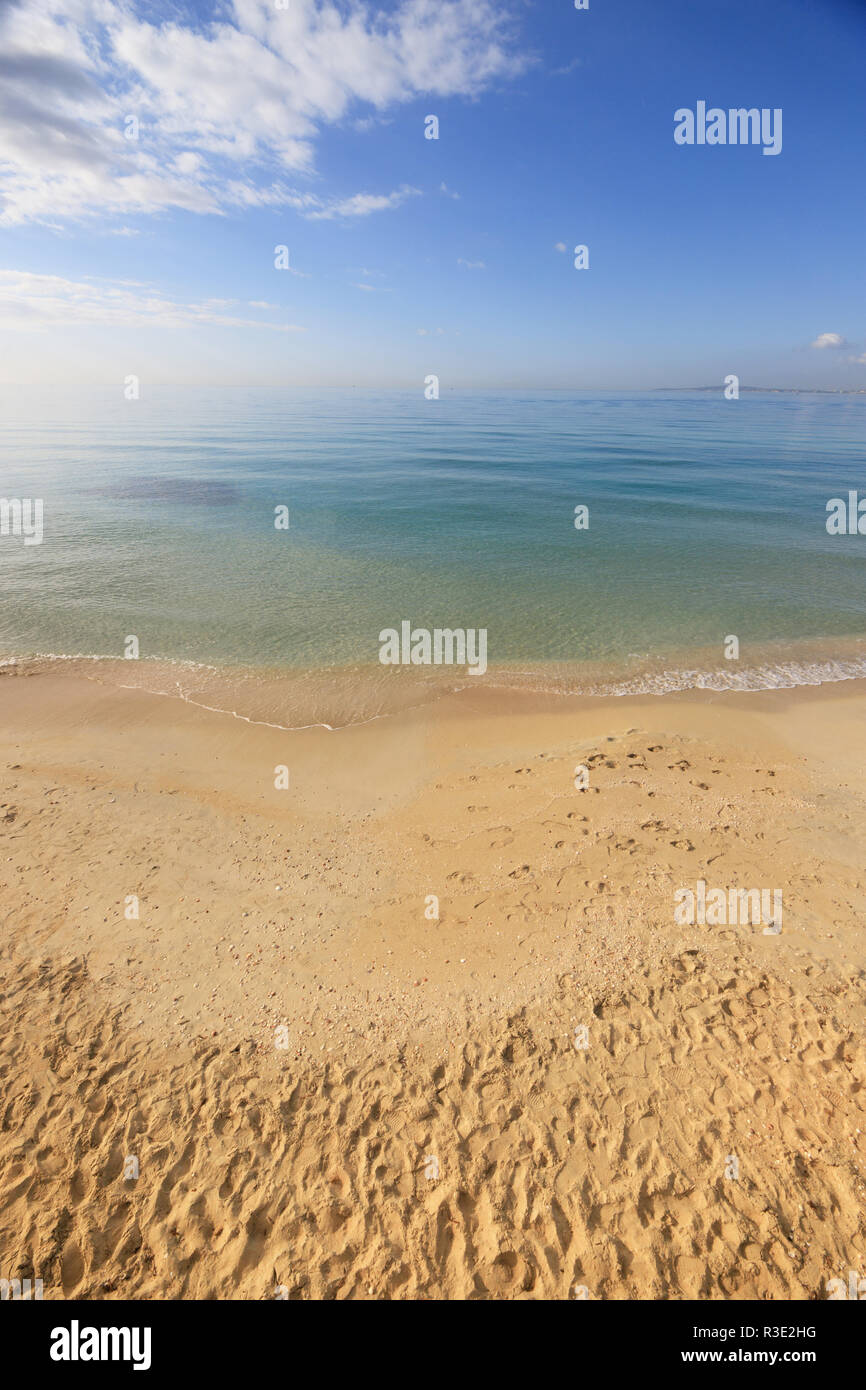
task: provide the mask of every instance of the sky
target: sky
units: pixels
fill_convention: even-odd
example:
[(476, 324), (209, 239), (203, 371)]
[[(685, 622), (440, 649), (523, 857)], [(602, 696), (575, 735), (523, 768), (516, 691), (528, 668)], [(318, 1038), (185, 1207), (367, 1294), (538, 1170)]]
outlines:
[[(368, 4), (326, 0), (155, 0), (0, 0), (0, 382), (110, 385), (134, 374), (147, 384), (421, 387), (431, 373), (445, 390), (525, 388), (631, 389), (711, 385), (735, 373), (743, 386), (866, 388), (864, 132), (866, 128), (866, 0), (591, 0), (579, 11), (572, 0), (402, 0)], [(761, 144), (678, 144), (675, 112), (708, 108), (781, 109), (782, 150), (765, 155)], [(575, 247), (588, 247), (588, 267), (575, 269)]]

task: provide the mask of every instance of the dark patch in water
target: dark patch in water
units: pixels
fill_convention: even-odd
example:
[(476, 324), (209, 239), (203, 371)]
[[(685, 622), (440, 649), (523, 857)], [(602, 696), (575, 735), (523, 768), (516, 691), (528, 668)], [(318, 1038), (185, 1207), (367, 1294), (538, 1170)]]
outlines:
[(240, 500), (238, 490), (229, 483), (205, 479), (188, 479), (157, 476), (137, 479), (132, 479), (102, 487), (87, 490), (112, 499), (162, 501), (209, 506), (225, 506), (234, 504)]

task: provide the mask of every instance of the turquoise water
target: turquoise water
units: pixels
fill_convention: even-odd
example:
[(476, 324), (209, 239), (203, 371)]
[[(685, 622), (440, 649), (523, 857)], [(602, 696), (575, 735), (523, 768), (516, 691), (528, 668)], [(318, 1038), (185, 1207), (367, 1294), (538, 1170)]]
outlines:
[[(866, 632), (866, 537), (827, 535), (826, 501), (865, 484), (866, 396), (747, 394), (730, 403), (719, 393), (445, 393), (435, 402), (416, 392), (144, 388), (140, 401), (125, 401), (121, 387), (111, 391), (1, 391), (0, 496), (44, 498), (44, 542), (27, 548), (15, 537), (0, 537), (0, 651), (6, 659), (42, 653), (120, 656), (126, 634), (137, 634), (142, 658), (232, 666), (304, 669), (378, 664), (379, 631), (408, 619), (420, 627), (487, 628), (490, 671), (589, 673), (638, 682), (690, 668), (727, 670), (721, 643), (731, 633), (741, 641), (739, 672), (761, 669), (856, 674)], [(290, 507), (290, 530), (274, 529), (274, 507)], [(589, 506), (589, 529), (574, 529), (577, 504)]]

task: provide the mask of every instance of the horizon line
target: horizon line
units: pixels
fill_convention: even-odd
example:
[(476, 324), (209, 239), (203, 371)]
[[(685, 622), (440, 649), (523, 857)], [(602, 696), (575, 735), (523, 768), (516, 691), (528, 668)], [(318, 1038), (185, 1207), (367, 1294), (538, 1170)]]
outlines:
[[(413, 393), (423, 389), (419, 384), (324, 383), (316, 382), (299, 383), (200, 381), (171, 381), (145, 378), (143, 384), (158, 389), (289, 390), (382, 391)], [(664, 392), (724, 393), (725, 382), (706, 385), (618, 386), (536, 385), (523, 384), (462, 386), (440, 385), (440, 397), (448, 393), (492, 393), (530, 391), (571, 393), (613, 392), (639, 394), (650, 394)], [(118, 390), (118, 379), (82, 382), (49, 380), (43, 381), (0, 381), (0, 389), (45, 389), (69, 391), (95, 389)], [(739, 393), (832, 394), (866, 394), (866, 386), (752, 386), (739, 383)]]

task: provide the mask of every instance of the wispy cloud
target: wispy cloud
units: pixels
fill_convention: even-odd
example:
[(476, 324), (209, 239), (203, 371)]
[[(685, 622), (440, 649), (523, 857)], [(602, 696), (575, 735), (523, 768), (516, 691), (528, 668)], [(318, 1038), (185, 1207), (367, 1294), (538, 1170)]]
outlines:
[[(185, 323), (235, 328), (251, 328), (282, 332), (304, 332), (301, 325), (244, 317), (227, 311), (235, 307), (237, 300), (209, 299), (191, 303), (176, 302), (154, 288), (127, 281), (93, 280), (74, 281), (62, 277), (14, 270), (0, 270), (0, 318), (3, 330), (36, 331), (55, 326), (88, 324), (150, 326), (174, 326)], [(274, 311), (276, 306), (260, 301), (247, 303), (246, 307)]]
[(528, 63), (515, 42), (513, 19), (493, 0), (403, 0), (385, 11), (360, 2), (339, 9), (331, 0), (294, 0), (283, 10), (269, 0), (228, 0), (211, 21), (197, 22), (178, 11), (173, 19), (152, 23), (144, 0), (0, 0), (0, 225), (36, 221), (56, 226), (91, 215), (117, 219), (175, 209), (215, 215), (242, 206), (290, 207), (312, 219), (354, 218), (397, 207), (417, 189), (323, 197), (299, 191), (285, 177), (313, 174), (318, 134), (365, 106), (358, 119), (382, 119), (387, 109), (425, 95), (475, 98), (490, 82), (520, 73)]
[(303, 215), (313, 220), (362, 217), (374, 212), (400, 206), (407, 198), (419, 195), (421, 190), (405, 185), (399, 189), (387, 195), (378, 195), (361, 193), (311, 209), (309, 206), (303, 209)]
[(467, 269), (486, 269), (486, 263), (483, 261), (472, 261), (459, 257), (457, 261), (457, 264)]

